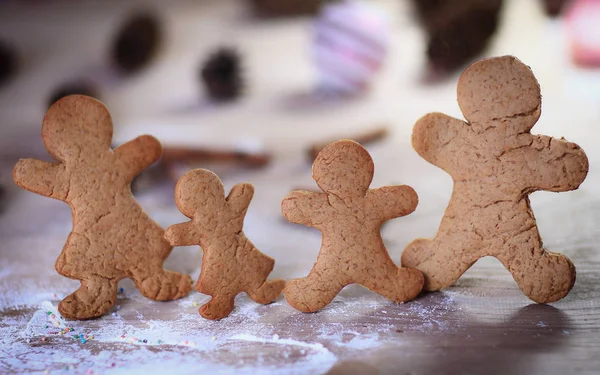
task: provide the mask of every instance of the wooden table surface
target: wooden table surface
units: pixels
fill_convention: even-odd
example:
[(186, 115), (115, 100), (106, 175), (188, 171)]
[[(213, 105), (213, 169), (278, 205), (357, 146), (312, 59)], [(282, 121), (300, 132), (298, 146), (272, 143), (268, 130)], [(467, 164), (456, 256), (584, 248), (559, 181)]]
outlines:
[[(275, 156), (269, 168), (251, 170), (214, 166), (228, 188), (241, 181), (254, 183), (256, 192), (245, 221), (245, 232), (257, 247), (277, 260), (272, 277), (294, 278), (307, 274), (319, 251), (320, 237), (317, 231), (283, 222), (279, 200), (294, 187), (316, 187), (303, 153), (310, 143), (385, 124), (393, 131), (388, 139), (369, 148), (376, 164), (374, 187), (400, 183), (414, 186), (421, 200), (414, 214), (387, 223), (382, 234), (392, 258), (398, 263), (404, 246), (415, 238), (434, 235), (452, 190), (450, 176), (419, 158), (409, 145), (410, 131), (416, 119), (431, 110), (461, 117), (455, 98), (456, 75), (436, 85), (421, 85), (423, 35), (407, 15), (404, 1), (380, 1), (392, 17), (393, 39), (386, 64), (370, 92), (354, 99), (316, 98), (310, 93), (316, 78), (309, 59), (310, 19), (263, 21), (252, 19), (239, 1), (156, 2), (167, 23), (168, 39), (157, 61), (146, 71), (128, 80), (116, 80), (102, 64), (114, 24), (134, 5), (117, 2), (56, 3), (28, 6), (0, 4), (0, 36), (11, 38), (25, 53), (25, 66), (15, 81), (0, 91), (0, 180), (8, 189), (0, 222), (0, 373), (98, 373), (373, 374), (507, 373), (526, 374), (600, 373), (600, 329), (600, 227), (600, 171), (600, 71), (580, 71), (569, 63), (561, 21), (546, 20), (536, 0), (507, 0), (501, 29), (489, 51), (490, 55), (514, 54), (532, 67), (542, 86), (544, 113), (532, 132), (564, 137), (581, 145), (588, 154), (591, 167), (587, 180), (578, 191), (558, 194), (539, 192), (530, 197), (546, 247), (569, 256), (577, 267), (577, 284), (565, 299), (551, 305), (536, 305), (523, 296), (509, 274), (495, 258), (481, 259), (453, 286), (441, 292), (422, 295), (408, 304), (395, 304), (359, 286), (346, 287), (329, 307), (316, 314), (303, 314), (291, 308), (283, 298), (268, 306), (257, 305), (242, 294), (232, 315), (220, 322), (205, 321), (195, 312), (209, 297), (194, 292), (180, 301), (160, 303), (144, 299), (129, 280), (123, 281), (114, 311), (98, 320), (65, 323), (56, 312), (58, 302), (77, 287), (78, 282), (58, 276), (53, 267), (71, 227), (70, 211), (66, 204), (19, 190), (10, 182), (10, 171), (18, 157), (45, 157), (39, 133), (47, 97), (54, 86), (73, 76), (89, 77), (102, 83), (102, 97), (114, 114), (116, 143), (149, 132), (168, 144), (230, 145), (260, 143)], [(197, 85), (197, 64), (208, 51), (222, 43), (237, 46), (243, 55), (248, 88), (243, 100), (228, 106), (212, 106), (202, 98)], [(164, 183), (139, 194), (140, 203), (163, 227), (184, 220), (173, 204), (172, 184)], [(198, 277), (202, 254), (197, 247), (175, 248), (165, 266)]]

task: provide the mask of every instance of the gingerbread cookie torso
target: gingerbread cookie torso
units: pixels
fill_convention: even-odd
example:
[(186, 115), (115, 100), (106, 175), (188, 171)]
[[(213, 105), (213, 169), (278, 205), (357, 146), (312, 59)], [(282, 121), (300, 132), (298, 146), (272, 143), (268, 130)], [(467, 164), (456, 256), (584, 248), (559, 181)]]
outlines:
[(164, 230), (144, 213), (131, 194), (130, 185), (133, 178), (160, 157), (162, 145), (152, 136), (141, 136), (113, 150), (110, 147), (113, 129), (110, 114), (102, 103), (90, 97), (75, 95), (60, 99), (49, 109), (43, 121), (42, 137), (47, 150), (59, 162), (51, 163), (33, 159), (21, 159), (13, 169), (13, 179), (21, 187), (36, 193), (64, 201), (71, 206), (73, 218), (73, 229), (56, 263), (56, 269), (61, 275), (81, 281), (81, 287), (58, 304), (60, 313), (68, 319), (86, 319), (99, 316), (107, 312), (115, 302), (118, 281), (123, 278), (130, 277), (144, 296), (156, 300), (171, 300), (185, 296), (191, 288), (191, 280), (189, 276), (165, 270), (162, 265), (173, 249), (163, 238)]
[(211, 300), (199, 308), (199, 313), (206, 319), (221, 319), (229, 315), (233, 309), (235, 296), (242, 292), (247, 292), (250, 298), (259, 303), (266, 304), (273, 302), (281, 293), (285, 284), (284, 280), (266, 280), (274, 267), (274, 260), (261, 252), (248, 240), (242, 230), (244, 218), (254, 192), (252, 185), (245, 183), (234, 186), (226, 198), (223, 185), (218, 176), (208, 170), (196, 169), (185, 174), (177, 183), (175, 194), (176, 207), (192, 221), (169, 226), (164, 236), (174, 246), (200, 245), (204, 252), (200, 277), (195, 287), (199, 292), (213, 296)]
[(402, 257), (402, 265), (420, 269), (425, 275), (425, 290), (434, 291), (451, 285), (477, 260), (485, 256), (493, 256), (500, 260), (511, 273), (525, 295), (537, 302), (544, 303), (557, 301), (567, 295), (575, 281), (575, 268), (567, 257), (544, 249), (529, 202), (528, 194), (540, 190), (559, 192), (574, 190), (584, 181), (588, 170), (588, 160), (582, 148), (565, 140), (529, 133), (541, 115), (541, 94), (538, 82), (529, 67), (511, 55), (479, 61), (472, 65), (461, 75), (458, 85), (458, 103), (468, 123), (440, 113), (430, 113), (419, 120), (414, 127), (412, 138), (413, 147), (425, 160), (439, 167), (452, 176), (454, 182), (453, 193), (434, 240), (418, 239), (407, 246)]
[(313, 165), (313, 177), (323, 192), (294, 191), (282, 200), (282, 213), (288, 221), (313, 227), (322, 232), (322, 245), (317, 261), (307, 277), (290, 281), (285, 288), (284, 293), (287, 300), (294, 308), (306, 312), (318, 311), (324, 307), (348, 284), (358, 283), (394, 302), (403, 302), (415, 298), (420, 292), (424, 282), (422, 274), (414, 269), (402, 268), (395, 265), (387, 252), (380, 234), (380, 227), (385, 221), (410, 214), (417, 207), (418, 197), (410, 186), (388, 186), (377, 189), (369, 189), (374, 173), (374, 164), (368, 152), (358, 143), (346, 139), (329, 145), (320, 152)]

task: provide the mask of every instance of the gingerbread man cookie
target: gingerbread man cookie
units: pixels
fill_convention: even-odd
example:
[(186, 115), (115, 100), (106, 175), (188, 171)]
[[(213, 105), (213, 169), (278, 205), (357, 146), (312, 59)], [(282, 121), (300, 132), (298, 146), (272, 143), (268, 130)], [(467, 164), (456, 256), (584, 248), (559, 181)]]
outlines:
[(567, 295), (575, 281), (575, 268), (566, 256), (544, 250), (528, 197), (530, 193), (540, 190), (559, 192), (577, 189), (587, 176), (588, 160), (582, 149), (577, 144), (546, 136), (529, 134), (541, 113), (541, 98), (540, 87), (530, 68), (511, 55), (479, 61), (471, 66), (461, 75), (458, 84), (458, 104), (467, 122), (439, 113), (429, 113), (416, 123), (412, 137), (413, 148), (426, 160), (439, 167), (452, 176), (454, 183), (453, 192), (435, 239), (417, 239), (406, 248), (402, 257), (402, 265), (420, 269), (425, 275), (425, 290), (434, 291), (451, 285), (477, 260), (485, 256), (493, 256), (500, 260), (511, 273), (525, 295), (537, 302), (544, 303), (556, 301)]
[(59, 303), (59, 311), (65, 317), (71, 319), (86, 319), (104, 315), (113, 305), (116, 298), (118, 280), (130, 277), (144, 296), (156, 300), (171, 300), (185, 296), (191, 288), (191, 279), (186, 275), (165, 270), (162, 265), (173, 249), (163, 238), (164, 230), (144, 213), (131, 194), (130, 185), (133, 178), (144, 169), (158, 160), (161, 154), (161, 144), (152, 136), (141, 136), (113, 150), (110, 148), (113, 129), (111, 117), (106, 107), (100, 102), (89, 97), (76, 95), (63, 98), (51, 106), (43, 120), (42, 137), (46, 149), (58, 162), (51, 163), (33, 159), (21, 159), (13, 169), (13, 179), (21, 187), (36, 193), (64, 201), (71, 206), (73, 217), (73, 229), (56, 263), (58, 274), (81, 281), (81, 287)]
[(388, 186), (376, 189), (369, 189), (374, 173), (374, 164), (368, 152), (358, 143), (348, 140), (342, 140), (329, 145), (320, 152), (313, 165), (313, 178), (324, 193), (294, 191), (282, 200), (282, 213), (288, 221), (316, 228), (322, 232), (322, 246), (317, 260), (307, 277), (290, 281), (285, 288), (284, 293), (287, 300), (293, 307), (304, 312), (313, 312), (324, 308), (347, 284), (358, 283), (394, 302), (403, 302), (414, 298), (420, 293), (424, 281), (423, 276), (418, 270), (397, 267), (390, 258), (380, 235), (380, 227), (385, 221), (410, 214), (417, 206), (418, 196), (410, 186)]
[(213, 299), (199, 308), (199, 313), (206, 319), (220, 319), (229, 315), (233, 309), (235, 296), (242, 292), (247, 292), (250, 298), (259, 303), (266, 304), (273, 302), (281, 293), (285, 284), (284, 280), (266, 280), (274, 267), (274, 260), (261, 252), (248, 240), (242, 230), (244, 218), (254, 193), (253, 185), (245, 183), (234, 186), (226, 199), (223, 185), (218, 176), (208, 170), (198, 169), (189, 172), (180, 178), (176, 186), (175, 199), (178, 208), (190, 221), (170, 226), (165, 233), (165, 238), (174, 246), (200, 245), (204, 251), (200, 277), (194, 288), (202, 293), (211, 295)]

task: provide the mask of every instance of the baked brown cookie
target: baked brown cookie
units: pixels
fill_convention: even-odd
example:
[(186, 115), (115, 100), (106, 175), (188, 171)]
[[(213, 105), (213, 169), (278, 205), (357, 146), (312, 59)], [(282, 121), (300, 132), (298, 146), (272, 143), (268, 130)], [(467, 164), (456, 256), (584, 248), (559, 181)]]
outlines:
[(58, 161), (53, 163), (32, 159), (21, 159), (13, 169), (13, 180), (21, 187), (35, 193), (64, 201), (70, 205), (73, 213), (73, 229), (56, 263), (56, 269), (61, 275), (81, 281), (81, 287), (59, 303), (59, 311), (65, 317), (71, 319), (86, 319), (104, 315), (113, 305), (116, 298), (118, 280), (130, 277), (144, 296), (156, 300), (171, 300), (185, 296), (191, 288), (191, 279), (186, 275), (165, 270), (161, 265), (173, 249), (163, 238), (164, 230), (146, 215), (131, 194), (130, 183), (137, 174), (160, 158), (161, 144), (152, 136), (141, 136), (113, 150), (110, 146), (113, 132), (112, 120), (106, 107), (100, 102), (90, 97), (75, 95), (63, 98), (50, 107), (42, 123), (42, 138), (47, 151)]
[(316, 228), (322, 232), (322, 244), (319, 256), (310, 273), (307, 277), (290, 281), (285, 288), (284, 293), (287, 300), (294, 308), (304, 312), (314, 312), (324, 308), (347, 284), (358, 283), (394, 302), (403, 302), (415, 298), (420, 292), (424, 282), (422, 274), (414, 269), (400, 268), (390, 259), (380, 234), (380, 227), (385, 221), (410, 214), (417, 206), (418, 196), (410, 186), (388, 186), (376, 189), (369, 189), (374, 173), (374, 164), (368, 152), (358, 143), (348, 140), (341, 140), (327, 146), (320, 152), (313, 165), (313, 178), (323, 192), (294, 191), (282, 200), (282, 213), (288, 221)]
[(170, 226), (164, 236), (173, 246), (200, 245), (204, 252), (199, 280), (195, 286), (197, 291), (213, 296), (209, 302), (200, 307), (199, 312), (206, 319), (221, 319), (229, 315), (233, 309), (235, 296), (242, 292), (247, 292), (250, 298), (259, 303), (266, 304), (273, 302), (281, 293), (286, 282), (281, 279), (266, 281), (274, 266), (274, 260), (261, 252), (248, 240), (242, 230), (244, 218), (254, 193), (253, 185), (245, 183), (234, 186), (226, 198), (222, 182), (215, 173), (202, 169), (196, 169), (187, 173), (179, 179), (175, 191), (175, 200), (178, 208), (190, 221)]
[(543, 303), (556, 301), (567, 295), (575, 281), (575, 268), (567, 257), (544, 249), (528, 197), (530, 193), (540, 190), (558, 192), (576, 190), (584, 180), (588, 171), (588, 160), (582, 149), (576, 144), (546, 136), (529, 134), (541, 113), (541, 95), (539, 85), (530, 68), (514, 57), (506, 56), (479, 61), (471, 66), (461, 75), (458, 84), (458, 103), (467, 122), (439, 113), (431, 113), (418, 120), (413, 130), (412, 145), (422, 158), (450, 173), (454, 182), (453, 192), (435, 239), (417, 239), (406, 248), (402, 257), (402, 265), (420, 269), (425, 274), (425, 290), (434, 291), (451, 285), (477, 260), (485, 256), (493, 256), (500, 260), (511, 273), (525, 295), (537, 302)]

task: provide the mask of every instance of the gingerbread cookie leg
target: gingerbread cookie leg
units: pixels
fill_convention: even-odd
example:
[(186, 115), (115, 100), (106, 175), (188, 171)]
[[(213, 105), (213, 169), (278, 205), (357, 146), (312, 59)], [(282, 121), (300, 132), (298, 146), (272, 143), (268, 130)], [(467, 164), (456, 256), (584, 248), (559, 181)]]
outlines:
[(58, 308), (59, 312), (66, 318), (71, 319), (88, 319), (100, 316), (108, 312), (115, 302), (117, 293), (118, 280), (104, 278), (97, 276), (88, 276), (87, 279), (81, 281), (81, 285), (79, 289), (61, 301)]
[(305, 312), (315, 312), (321, 309), (331, 302), (334, 298), (348, 282), (345, 283), (340, 280), (340, 276), (337, 269), (327, 268), (327, 264), (324, 266), (317, 262), (307, 277), (296, 279), (289, 281), (285, 287), (284, 292), (285, 297), (289, 304), (298, 310)]
[[(430, 291), (437, 291), (451, 285), (481, 257), (477, 252), (471, 251), (462, 247), (462, 243), (470, 243), (467, 241), (453, 240), (451, 237), (445, 236), (441, 239), (439, 236), (434, 239), (416, 239), (406, 247), (402, 255), (401, 262), (403, 267), (415, 268), (422, 272), (425, 277), (425, 281), (423, 290)], [(442, 249), (453, 245), (455, 249)]]
[(234, 307), (234, 301), (235, 295), (214, 295), (209, 302), (200, 307), (198, 311), (203, 318), (214, 320), (218, 320), (227, 317), (232, 311)]
[(537, 227), (534, 227), (507, 240), (502, 251), (496, 256), (510, 272), (524, 294), (532, 300), (539, 303), (548, 303), (558, 301), (567, 295), (575, 283), (576, 273), (573, 263), (564, 255), (547, 251), (542, 246)]
[(185, 296), (191, 288), (192, 282), (190, 276), (166, 270), (159, 263), (153, 267), (139, 268), (133, 269), (131, 277), (139, 290), (146, 297), (155, 300), (164, 301), (177, 299)]
[(374, 278), (370, 274), (355, 281), (373, 291), (394, 302), (405, 302), (413, 299), (421, 292), (424, 278), (421, 272), (415, 269), (405, 268), (398, 268), (392, 263), (387, 268), (387, 272), (384, 278)]
[(273, 302), (281, 293), (285, 285), (285, 280), (281, 279), (271, 280), (267, 280), (268, 275), (272, 272), (275, 263), (274, 259), (258, 251), (249, 241), (245, 240), (245, 246), (249, 247), (249, 255), (246, 261), (246, 265), (253, 265), (246, 269), (245, 273), (249, 276), (255, 274), (254, 278), (247, 279), (247, 285), (245, 290), (251, 299), (258, 303), (265, 304)]
[(282, 291), (285, 286), (285, 280), (281, 279), (274, 280), (268, 280), (258, 287), (254, 289), (250, 289), (246, 291), (250, 298), (256, 302), (263, 304), (267, 304), (273, 302), (280, 295)]

